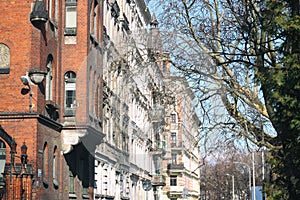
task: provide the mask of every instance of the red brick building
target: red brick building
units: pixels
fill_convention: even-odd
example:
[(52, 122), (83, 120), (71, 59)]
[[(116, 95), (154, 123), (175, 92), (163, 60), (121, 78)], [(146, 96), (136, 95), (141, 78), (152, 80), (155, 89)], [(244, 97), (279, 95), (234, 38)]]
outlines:
[[(94, 161), (93, 154), (96, 145), (100, 143), (103, 137), (102, 130), (102, 107), (97, 105), (102, 105), (102, 51), (101, 47), (102, 35), (102, 1), (94, 0), (90, 1), (76, 0), (46, 0), (42, 1), (36, 0), (22, 1), (2, 0), (0, 4), (1, 8), (0, 18), (0, 171), (5, 174), (0, 179), (0, 188), (1, 198), (9, 200), (16, 199), (93, 199), (94, 175)], [(27, 153), (24, 145), (22, 153), (20, 147), (25, 144), (27, 148)], [(40, 81), (38, 75), (42, 75)]]

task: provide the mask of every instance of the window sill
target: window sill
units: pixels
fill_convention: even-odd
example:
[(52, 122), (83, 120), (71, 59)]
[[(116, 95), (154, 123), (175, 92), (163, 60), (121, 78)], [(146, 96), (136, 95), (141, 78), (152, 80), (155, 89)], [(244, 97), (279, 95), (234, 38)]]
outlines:
[(64, 33), (65, 36), (76, 36), (77, 34), (77, 28), (73, 27), (75, 28), (65, 28)]
[(77, 195), (74, 193), (69, 193), (69, 198), (72, 199), (77, 199)]

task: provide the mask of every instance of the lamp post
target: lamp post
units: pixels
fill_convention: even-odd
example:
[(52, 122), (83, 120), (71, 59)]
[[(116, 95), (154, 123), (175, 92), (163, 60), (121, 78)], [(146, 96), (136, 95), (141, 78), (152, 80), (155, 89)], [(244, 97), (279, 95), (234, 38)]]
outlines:
[[(27, 164), (27, 147), (25, 143), (25, 141), (23, 144), (20, 149), (21, 151), (20, 156), (16, 156), (17, 152), (16, 150), (17, 148), (17, 144), (14, 138), (10, 141), (10, 149), (11, 147), (10, 154), (11, 158), (10, 159), (10, 163), (6, 163), (6, 164), (3, 175), (4, 175), (4, 181), (5, 185), (4, 190), (6, 191), (1, 192), (0, 197), (1, 200), (1, 196), (5, 196), (5, 199), (11, 200), (12, 199), (20, 199), (18, 200), (25, 199), (30, 200), (32, 197), (32, 179), (33, 175), (32, 170), (32, 166), (31, 164)], [(15, 157), (20, 158), (21, 163), (19, 162), (15, 162)]]
[(21, 162), (24, 167), (27, 163), (27, 147), (25, 143), (25, 141), (21, 147)]
[(12, 171), (14, 167), (14, 162), (15, 154), (17, 153), (16, 150), (17, 144), (14, 139), (13, 139), (11, 143), (11, 150), (10, 152), (11, 156), (10, 171), (10, 184), (12, 184), (12, 175), (13, 171)]
[(248, 168), (248, 172), (249, 186), (248, 185), (249, 189), (249, 194), (250, 200), (251, 200), (251, 167), (247, 164), (243, 162), (232, 162), (235, 164), (239, 164), (244, 165)]
[(142, 184), (144, 190), (146, 191), (146, 200), (148, 200), (148, 190), (149, 192), (152, 188), (152, 185), (150, 180), (147, 179), (143, 180), (143, 184), (142, 182), (143, 186)]
[(254, 154), (254, 152), (252, 152), (252, 161), (253, 175), (253, 200), (256, 200), (256, 192), (255, 177), (255, 164), (254, 157), (255, 159)]
[(227, 176), (231, 176), (232, 178), (232, 200), (236, 199), (235, 198), (235, 188), (234, 179), (234, 175), (226, 174)]

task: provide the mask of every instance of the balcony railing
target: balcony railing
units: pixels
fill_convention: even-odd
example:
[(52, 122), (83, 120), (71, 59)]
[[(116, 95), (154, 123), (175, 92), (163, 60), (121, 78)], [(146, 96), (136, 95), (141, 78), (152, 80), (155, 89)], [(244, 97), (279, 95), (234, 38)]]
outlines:
[(182, 148), (183, 147), (182, 142), (171, 142), (170, 144), (171, 148)]
[(166, 184), (166, 180), (165, 176), (164, 176), (160, 174), (156, 174), (152, 176), (152, 178), (151, 182), (153, 186), (165, 186)]
[(171, 163), (167, 165), (167, 169), (170, 171), (171, 170), (183, 170), (184, 168), (184, 164), (183, 163), (177, 164), (173, 164)]
[(183, 196), (183, 194), (184, 186), (171, 186), (170, 185), (169, 190), (167, 193), (168, 197), (171, 198), (182, 198)]

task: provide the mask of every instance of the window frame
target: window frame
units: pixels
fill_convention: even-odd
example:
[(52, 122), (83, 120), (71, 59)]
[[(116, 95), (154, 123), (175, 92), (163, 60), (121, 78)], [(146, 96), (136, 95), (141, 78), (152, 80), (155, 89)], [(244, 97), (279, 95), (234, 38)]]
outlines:
[[(75, 116), (76, 110), (76, 86), (77, 88), (76, 81), (76, 73), (72, 71), (67, 71), (64, 76), (65, 78), (64, 98), (64, 112), (65, 116)], [(71, 102), (73, 103), (70, 103)]]
[(177, 175), (170, 175), (170, 186), (177, 186)]
[[(65, 9), (65, 28), (64, 35), (67, 36), (75, 36), (77, 33), (77, 21), (78, 23), (77, 16), (78, 12), (77, 11), (77, 0), (66, 0)], [(72, 10), (74, 11), (71, 11)]]
[(177, 144), (177, 133), (175, 132), (171, 132), (170, 139), (171, 147), (175, 147)]
[(49, 56), (47, 60), (46, 69), (47, 69), (47, 73), (45, 78), (46, 80), (45, 94), (45, 98), (46, 102), (48, 100), (52, 101), (53, 99), (53, 75), (52, 77), (53, 73), (53, 61), (52, 56)]
[(171, 116), (171, 123), (176, 123), (177, 119), (177, 115), (174, 113), (172, 113)]
[(175, 164), (176, 166), (177, 162), (178, 154), (176, 153), (171, 153), (171, 164)]
[(43, 147), (42, 166), (42, 175), (43, 179), (42, 179), (44, 187), (44, 188), (48, 188), (49, 172), (49, 151), (48, 144), (49, 143), (45, 142)]
[(54, 147), (53, 156), (53, 172), (52, 170), (53, 176), (53, 184), (55, 189), (58, 189), (59, 184), (58, 180), (59, 176), (59, 157), (58, 150), (57, 146)]
[(4, 179), (2, 172), (3, 173), (4, 173), (6, 160), (6, 145), (4, 141), (2, 140), (0, 140), (0, 160), (2, 167), (1, 165), (0, 171), (1, 175), (0, 173), (0, 180), (3, 181)]

